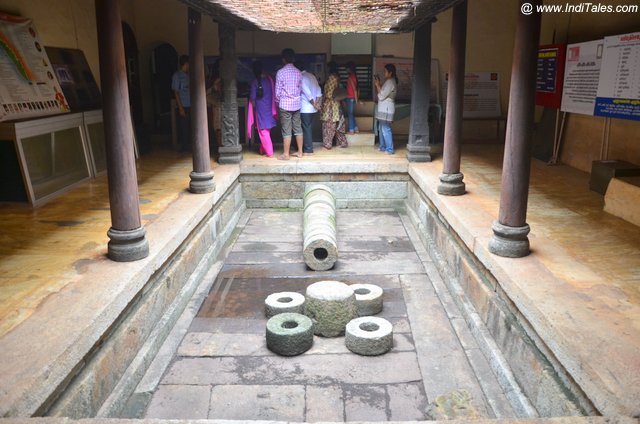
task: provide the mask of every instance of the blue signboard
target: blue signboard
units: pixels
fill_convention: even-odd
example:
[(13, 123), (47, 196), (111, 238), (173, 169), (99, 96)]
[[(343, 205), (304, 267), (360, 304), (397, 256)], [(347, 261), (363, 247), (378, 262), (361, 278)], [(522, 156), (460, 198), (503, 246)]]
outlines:
[(545, 92), (554, 93), (556, 89), (559, 50), (556, 48), (551, 49), (543, 49), (539, 50), (537, 64), (537, 74), (536, 89), (540, 92)]

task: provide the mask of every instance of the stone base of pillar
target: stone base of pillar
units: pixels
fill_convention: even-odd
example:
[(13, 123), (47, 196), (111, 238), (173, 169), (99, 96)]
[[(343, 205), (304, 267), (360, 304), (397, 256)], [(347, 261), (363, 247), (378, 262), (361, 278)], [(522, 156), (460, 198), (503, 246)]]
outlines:
[(196, 194), (201, 194), (213, 192), (215, 189), (215, 183), (213, 179), (214, 174), (212, 171), (201, 173), (194, 171), (190, 173), (190, 177), (189, 192)]
[(419, 145), (408, 143), (407, 146), (407, 159), (411, 162), (431, 162), (433, 153), (434, 155), (442, 151), (442, 145)]
[(112, 260), (118, 262), (129, 262), (143, 259), (149, 255), (149, 247), (144, 227), (140, 227), (136, 229), (123, 231), (110, 228), (107, 233), (110, 240), (108, 243), (108, 257)]
[(531, 231), (528, 223), (521, 227), (513, 227), (507, 226), (495, 221), (492, 226), (493, 235), (489, 243), (489, 249), (491, 253), (502, 257), (517, 258), (526, 256), (530, 253), (529, 242), (527, 235)]
[(243, 158), (242, 151), (242, 146), (239, 145), (235, 146), (225, 146), (219, 147), (218, 151), (220, 156), (218, 162), (221, 164), (237, 164), (241, 162)]
[(439, 178), (440, 180), (440, 184), (437, 188), (438, 194), (450, 196), (456, 196), (465, 194), (465, 184), (463, 181), (463, 173), (457, 173), (455, 174), (441, 174)]

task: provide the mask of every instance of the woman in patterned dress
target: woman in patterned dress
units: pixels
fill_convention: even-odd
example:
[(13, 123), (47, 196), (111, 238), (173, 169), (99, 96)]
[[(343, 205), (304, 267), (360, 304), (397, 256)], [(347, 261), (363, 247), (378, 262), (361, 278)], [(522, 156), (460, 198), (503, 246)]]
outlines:
[(339, 85), (338, 67), (335, 61), (328, 62), (329, 75), (324, 86), (324, 98), (321, 115), (323, 138), (323, 148), (328, 150), (332, 148), (332, 143), (335, 135), (338, 146), (345, 148), (348, 144), (345, 133), (345, 120), (340, 105), (340, 101), (334, 98), (335, 92)]

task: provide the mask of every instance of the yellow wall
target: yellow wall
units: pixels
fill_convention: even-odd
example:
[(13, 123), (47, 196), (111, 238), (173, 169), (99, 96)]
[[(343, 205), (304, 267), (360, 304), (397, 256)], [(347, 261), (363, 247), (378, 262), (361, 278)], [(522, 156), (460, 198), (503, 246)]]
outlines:
[(44, 45), (48, 46), (79, 49), (83, 51), (96, 79), (99, 81), (99, 65), (97, 49), (97, 40), (95, 11), (93, 1), (83, 0), (0, 0), (0, 11), (15, 14), (33, 19), (35, 26)]
[[(501, 75), (501, 105), (504, 116), (507, 110), (512, 55), (518, 6), (513, 0), (469, 0), (467, 50), (467, 70), (471, 72), (496, 71)], [(82, 49), (97, 81), (99, 82), (98, 54), (94, 4), (93, 0), (0, 0), (0, 10), (32, 18), (45, 45)], [(170, 43), (181, 54), (188, 50), (186, 5), (178, 0), (120, 0), (122, 17), (134, 30), (140, 52), (141, 83), (146, 122), (151, 122), (152, 114), (150, 83), (150, 54), (153, 48), (162, 43)], [(564, 14), (543, 14), (541, 37), (541, 43), (560, 42), (577, 42), (600, 38), (604, 36), (640, 30), (637, 14), (608, 14), (582, 13)], [(285, 47), (293, 47), (297, 52), (331, 54), (331, 37), (326, 34), (280, 34), (264, 32), (238, 31), (236, 35), (237, 54), (242, 55), (266, 55), (277, 54)], [(592, 160), (600, 159), (604, 119), (571, 114), (567, 117), (565, 135), (561, 158), (564, 163), (589, 172)], [(640, 122), (612, 120), (609, 135), (609, 148), (604, 155), (611, 159), (624, 159), (640, 164)], [(438, 20), (433, 24), (432, 53), (440, 62), (441, 76), (448, 70), (451, 21), (451, 10), (438, 15)], [(397, 57), (413, 57), (413, 34), (380, 34), (375, 37), (376, 55), (393, 55)], [(205, 55), (218, 55), (218, 42), (217, 25), (208, 16), (203, 16)], [(623, 4), (623, 0), (612, 0), (612, 4)], [(566, 2), (547, 0), (546, 4)], [(495, 131), (491, 122), (488, 133)]]

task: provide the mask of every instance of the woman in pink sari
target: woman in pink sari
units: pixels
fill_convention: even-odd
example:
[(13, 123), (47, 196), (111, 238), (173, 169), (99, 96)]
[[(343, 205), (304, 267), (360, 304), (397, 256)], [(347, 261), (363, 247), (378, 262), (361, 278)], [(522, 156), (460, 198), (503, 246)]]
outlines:
[(259, 60), (253, 63), (253, 69), (256, 79), (251, 83), (250, 88), (247, 126), (248, 138), (250, 138), (252, 125), (255, 124), (257, 129), (260, 140), (260, 153), (269, 157), (273, 157), (273, 146), (269, 131), (276, 125), (277, 110), (275, 105), (274, 92), (274, 80), (267, 74), (263, 73), (262, 64)]

